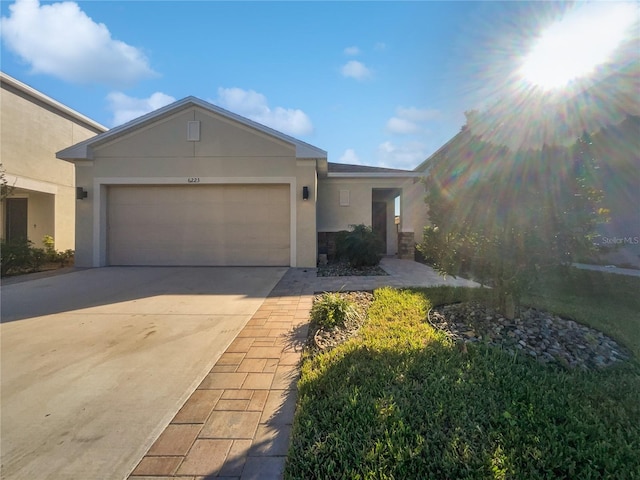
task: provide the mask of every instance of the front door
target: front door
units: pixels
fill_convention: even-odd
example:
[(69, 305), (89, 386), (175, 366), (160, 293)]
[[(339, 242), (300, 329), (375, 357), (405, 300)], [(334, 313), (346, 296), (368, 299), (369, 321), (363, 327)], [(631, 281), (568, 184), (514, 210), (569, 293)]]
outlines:
[(387, 253), (387, 203), (374, 201), (372, 204), (372, 229), (374, 233), (378, 235), (382, 242), (383, 247), (380, 253), (385, 254)]
[(6, 217), (5, 232), (7, 242), (27, 239), (27, 222), (28, 198), (6, 198)]

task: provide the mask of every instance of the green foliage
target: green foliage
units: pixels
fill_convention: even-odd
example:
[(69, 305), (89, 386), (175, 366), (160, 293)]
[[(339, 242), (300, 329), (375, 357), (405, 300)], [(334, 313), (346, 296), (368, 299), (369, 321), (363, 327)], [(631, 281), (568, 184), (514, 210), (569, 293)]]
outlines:
[(56, 252), (56, 260), (59, 264), (61, 268), (67, 266), (74, 257), (75, 252), (71, 249), (66, 249), (68, 250)]
[(334, 260), (338, 262), (345, 260), (347, 258), (346, 243), (346, 239), (349, 235), (349, 231), (345, 230), (336, 232), (335, 238), (335, 256)]
[(2, 163), (0, 163), (0, 201), (2, 201), (6, 198), (11, 195), (15, 187), (13, 185), (9, 185), (6, 175), (5, 169)]
[(636, 398), (640, 387), (640, 365), (636, 362), (598, 372), (573, 372), (541, 365), (529, 358), (508, 356), (496, 348), (470, 345), (465, 353), (425, 322), (426, 308), (443, 300), (486, 295), (490, 290), (439, 288), (414, 291), (378, 290), (360, 335), (329, 351), (303, 360), (297, 408), (285, 473), (286, 480), (314, 478), (355, 479), (455, 478), (460, 479), (512, 478), (543, 479), (568, 478), (637, 478), (640, 471), (640, 404)]
[(353, 303), (342, 297), (337, 293), (325, 293), (313, 305), (310, 314), (311, 320), (322, 327), (329, 328), (337, 326), (342, 326), (356, 315), (357, 311)]
[(53, 237), (49, 235), (45, 235), (43, 239), (44, 248), (38, 248), (33, 246), (33, 242), (29, 240), (24, 239), (7, 242), (3, 240), (0, 245), (0, 272), (1, 276), (14, 275), (35, 272), (42, 270), (48, 264), (55, 263), (62, 267), (67, 266), (74, 256), (74, 251), (70, 249), (63, 251), (56, 251), (54, 247), (54, 241)]
[(32, 250), (32, 242), (25, 239), (21, 239), (8, 242), (3, 240), (0, 244), (0, 273), (3, 277), (7, 275), (26, 272), (30, 270), (32, 262), (31, 260)]
[(55, 242), (54, 238), (50, 235), (44, 235), (43, 240), (43, 242), (44, 248), (47, 254), (51, 259), (55, 259), (56, 255), (55, 246)]
[(31, 271), (34, 272), (40, 271), (43, 265), (49, 260), (49, 256), (45, 249), (41, 248), (33, 248), (33, 246), (30, 250), (29, 266)]
[(594, 250), (594, 234), (597, 223), (606, 219), (606, 209), (601, 208), (602, 191), (597, 188), (597, 166), (589, 136), (585, 134), (570, 148), (544, 148), (540, 151), (514, 151), (485, 142), (464, 131), (456, 148), (434, 164), (427, 179), (427, 202), (432, 225), (426, 228), (423, 243), (417, 248), (441, 273), (455, 276), (467, 274), (499, 291), (499, 305), (504, 311), (509, 297), (516, 301), (533, 284), (541, 270), (559, 265), (567, 265)]
[(352, 230), (345, 234), (340, 239), (340, 251), (343, 252), (350, 265), (357, 268), (367, 266), (375, 266), (379, 264), (381, 257), (381, 253), (383, 244), (379, 237), (373, 232), (372, 228), (363, 224), (353, 226)]

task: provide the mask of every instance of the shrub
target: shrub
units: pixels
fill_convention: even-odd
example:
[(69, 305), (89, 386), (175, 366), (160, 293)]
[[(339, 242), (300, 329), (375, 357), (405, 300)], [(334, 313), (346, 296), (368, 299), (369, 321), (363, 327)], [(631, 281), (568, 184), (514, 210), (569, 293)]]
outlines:
[(54, 238), (50, 235), (45, 235), (43, 238), (43, 243), (45, 251), (51, 261), (55, 261), (56, 257), (55, 244)]
[(344, 298), (338, 293), (324, 293), (320, 299), (314, 303), (310, 313), (311, 320), (321, 327), (330, 328), (337, 326), (342, 326), (356, 315), (357, 311), (354, 304), (348, 300)]
[(345, 236), (344, 245), (347, 259), (350, 265), (354, 267), (375, 266), (379, 264), (381, 257), (381, 253), (383, 246), (381, 239), (373, 232), (372, 228), (363, 224), (353, 226), (352, 230)]
[(4, 276), (17, 273), (21, 273), (28, 270), (31, 266), (31, 258), (32, 242), (26, 239), (19, 239), (21, 240), (3, 241), (0, 244), (0, 275), (4, 277)]
[(74, 250), (70, 249), (66, 249), (68, 250), (57, 252), (56, 255), (56, 261), (59, 263), (60, 267), (65, 267), (74, 257)]
[(50, 255), (45, 249), (41, 248), (30, 248), (29, 267), (32, 272), (40, 271), (42, 267), (46, 262), (50, 260)]
[(569, 265), (582, 255), (592, 251), (596, 224), (606, 221), (607, 209), (599, 207), (603, 197), (599, 182), (596, 151), (586, 133), (571, 147), (545, 147), (541, 150), (514, 150), (465, 133), (465, 141), (458, 144), (455, 151), (435, 162), (426, 180), (427, 200), (431, 225), (425, 230), (424, 241), (418, 248), (433, 264), (440, 273), (450, 275), (468, 275), (494, 288), (498, 293), (498, 308), (512, 319), (520, 298), (533, 284), (537, 275), (543, 270), (560, 265)]
[(64, 251), (56, 251), (54, 247), (54, 239), (49, 235), (45, 235), (43, 239), (44, 248), (36, 248), (31, 241), (26, 239), (14, 240), (8, 242), (3, 240), (0, 245), (0, 276), (14, 275), (31, 272), (37, 272), (41, 270), (45, 264), (57, 263), (62, 267), (66, 266), (74, 256), (74, 252), (71, 248)]
[(335, 256), (334, 260), (339, 262), (347, 258), (346, 244), (346, 240), (350, 232), (346, 230), (342, 230), (337, 232), (335, 236)]

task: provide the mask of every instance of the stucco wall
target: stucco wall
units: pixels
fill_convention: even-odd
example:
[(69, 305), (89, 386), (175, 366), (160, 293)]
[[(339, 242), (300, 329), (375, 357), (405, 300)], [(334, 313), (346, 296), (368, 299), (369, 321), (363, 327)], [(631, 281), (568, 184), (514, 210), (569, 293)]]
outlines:
[[(137, 130), (127, 133), (93, 149), (93, 161), (84, 165), (80, 161), (77, 166), (77, 185), (86, 189), (89, 194), (86, 200), (78, 202), (76, 264), (83, 266), (98, 266), (106, 264), (106, 221), (107, 185), (130, 184), (143, 184), (188, 185), (192, 180), (198, 184), (231, 183), (253, 184), (268, 183), (288, 183), (292, 188), (292, 249), (294, 258), (291, 263), (301, 267), (315, 267), (315, 212), (313, 208), (315, 195), (315, 160), (297, 160), (293, 145), (197, 107), (190, 107)], [(187, 141), (187, 122), (200, 120), (200, 141)], [(310, 186), (311, 198), (306, 201), (302, 200), (302, 185)]]
[[(334, 178), (322, 178), (318, 185), (317, 232), (336, 232), (342, 230), (349, 230), (352, 225), (363, 224), (371, 226), (372, 222), (372, 212), (373, 190), (378, 189), (391, 191), (398, 188), (400, 199), (401, 229), (410, 231), (421, 227), (413, 224), (421, 221), (419, 217), (420, 208), (415, 205), (415, 198), (419, 196), (420, 186), (416, 187), (416, 183), (413, 179), (399, 178)], [(392, 255), (396, 254), (398, 249), (397, 238), (397, 228), (394, 221), (395, 213), (395, 205), (394, 196), (385, 199), (387, 203), (387, 228), (386, 232), (387, 254)], [(342, 206), (340, 200), (342, 192), (348, 192), (349, 206)]]
[[(96, 135), (96, 130), (83, 125), (66, 114), (3, 81), (0, 92), (1, 118), (0, 160), (5, 168), (7, 180), (29, 198), (29, 239), (39, 246), (45, 234), (54, 236), (56, 248), (60, 250), (73, 249), (75, 245), (74, 219), (75, 215), (75, 181), (74, 166), (70, 163), (57, 159), (55, 155), (58, 150)], [(4, 214), (0, 226), (4, 235)]]
[[(318, 187), (318, 231), (328, 232), (333, 231), (348, 230), (351, 225), (362, 224), (371, 225), (372, 219), (372, 189), (381, 189), (402, 188), (407, 183), (405, 179), (386, 178), (382, 179), (360, 178), (325, 178), (320, 180)], [(340, 190), (349, 191), (349, 206), (340, 206)]]
[(415, 239), (416, 243), (421, 243), (423, 236), (424, 227), (429, 224), (428, 208), (424, 200), (426, 193), (425, 186), (421, 179), (410, 179), (403, 186), (402, 223), (401, 227), (403, 231), (413, 231), (415, 234)]

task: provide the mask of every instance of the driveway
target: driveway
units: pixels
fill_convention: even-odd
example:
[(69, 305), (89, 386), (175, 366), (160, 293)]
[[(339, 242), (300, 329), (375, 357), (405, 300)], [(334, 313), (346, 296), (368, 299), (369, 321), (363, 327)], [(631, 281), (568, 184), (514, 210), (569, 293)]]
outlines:
[(130, 472), (257, 309), (288, 268), (162, 267), (110, 267), (75, 272), (2, 287), (1, 364), (1, 479), (122, 479)]

